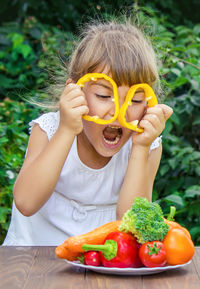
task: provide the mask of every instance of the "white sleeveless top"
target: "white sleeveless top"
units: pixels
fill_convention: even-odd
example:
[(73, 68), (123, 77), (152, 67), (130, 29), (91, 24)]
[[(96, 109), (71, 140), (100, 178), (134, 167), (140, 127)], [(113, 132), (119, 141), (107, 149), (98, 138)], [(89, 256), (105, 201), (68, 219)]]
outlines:
[[(56, 246), (62, 243), (70, 236), (82, 234), (87, 232), (99, 226), (111, 221), (116, 220), (116, 207), (119, 193), (125, 174), (128, 162), (129, 155), (131, 147), (131, 139), (127, 142), (119, 152), (115, 154), (106, 166), (100, 169), (92, 169), (83, 164), (79, 158), (77, 151), (77, 138), (75, 138), (54, 191), (49, 199), (38, 212), (29, 217), (23, 216), (18, 210), (13, 202), (12, 214), (10, 226), (5, 240), (3, 245), (26, 246), (38, 246), (43, 245)], [(45, 131), (50, 141), (57, 129), (59, 124), (59, 112), (49, 112), (30, 122), (30, 130), (36, 122), (44, 132)], [(156, 148), (160, 145), (161, 136), (152, 143), (150, 150)]]

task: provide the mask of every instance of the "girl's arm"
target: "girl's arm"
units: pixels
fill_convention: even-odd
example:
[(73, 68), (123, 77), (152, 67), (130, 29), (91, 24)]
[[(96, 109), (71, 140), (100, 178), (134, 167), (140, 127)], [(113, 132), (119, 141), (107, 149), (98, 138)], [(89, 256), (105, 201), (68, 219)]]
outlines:
[(13, 191), (14, 199), (16, 206), (23, 215), (29, 216), (38, 211), (51, 195), (54, 189), (65, 161), (74, 139), (74, 136), (70, 133), (65, 133), (58, 129), (50, 141), (49, 142), (46, 133), (41, 130), (38, 124), (33, 127), (29, 141), (27, 154), (24, 163), (15, 183)]
[(119, 196), (117, 207), (117, 219), (121, 219), (125, 211), (131, 208), (133, 200), (136, 196), (145, 197), (150, 201), (152, 200), (152, 192), (154, 181), (159, 165), (161, 157), (162, 151), (161, 145), (156, 149), (155, 149), (150, 152), (149, 151), (150, 146), (155, 139), (161, 134), (164, 129), (166, 120), (172, 115), (173, 111), (169, 106), (163, 104), (159, 104), (154, 107), (148, 108), (146, 113), (143, 118), (140, 122), (140, 126), (144, 128), (144, 132), (140, 134), (134, 134), (132, 138), (133, 144), (125, 177), (123, 184), (120, 191)]
[(81, 132), (83, 127), (82, 122), (82, 115), (88, 113), (88, 107), (83, 93), (78, 85), (71, 84), (65, 88), (60, 101), (60, 121), (58, 129), (49, 142), (46, 133), (42, 131), (38, 125), (34, 125), (29, 141), (27, 153), (24, 163), (15, 183), (13, 191), (15, 204), (21, 213), (26, 216), (31, 216), (39, 210), (50, 197), (57, 183), (63, 166), (70, 150), (72, 144), (76, 135)]
[(159, 147), (149, 152), (149, 147), (139, 147), (135, 146), (132, 151), (127, 169), (126, 175), (120, 192), (117, 207), (117, 219), (121, 219), (124, 213), (129, 209), (130, 209), (133, 202), (134, 197), (138, 196), (141, 197), (146, 197), (150, 202), (152, 199), (152, 193), (153, 185), (157, 171), (159, 166), (162, 153), (162, 146), (161, 143)]

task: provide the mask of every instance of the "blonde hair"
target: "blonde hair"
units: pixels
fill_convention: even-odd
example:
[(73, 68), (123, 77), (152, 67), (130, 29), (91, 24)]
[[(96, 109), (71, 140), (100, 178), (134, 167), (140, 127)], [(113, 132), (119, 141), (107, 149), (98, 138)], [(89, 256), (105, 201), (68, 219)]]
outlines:
[(64, 89), (67, 77), (72, 79), (75, 82), (86, 73), (98, 72), (102, 72), (106, 66), (109, 70), (112, 77), (119, 87), (122, 84), (130, 86), (137, 83), (148, 83), (154, 90), (158, 96), (160, 92), (160, 83), (156, 58), (152, 45), (148, 39), (141, 30), (127, 21), (120, 23), (113, 21), (102, 23), (94, 23), (87, 25), (81, 35), (81, 40), (76, 47), (74, 52), (72, 54), (67, 66), (63, 68), (59, 76), (55, 78), (55, 83), (48, 88), (48, 94), (52, 95), (51, 103), (42, 107), (58, 109), (58, 102), (63, 90)]
[(130, 23), (120, 24), (113, 22), (109, 22), (109, 23), (93, 25), (88, 26), (82, 35), (82, 40), (73, 54), (71, 60), (69, 67), (69, 77), (73, 79), (75, 82), (82, 76), (87, 73), (95, 72), (98, 68), (102, 70), (106, 67), (108, 67), (113, 79), (114, 79), (118, 86), (124, 84), (131, 86), (133, 84), (145, 82), (152, 86), (155, 90), (159, 85), (159, 78), (155, 53), (150, 43), (141, 31)]

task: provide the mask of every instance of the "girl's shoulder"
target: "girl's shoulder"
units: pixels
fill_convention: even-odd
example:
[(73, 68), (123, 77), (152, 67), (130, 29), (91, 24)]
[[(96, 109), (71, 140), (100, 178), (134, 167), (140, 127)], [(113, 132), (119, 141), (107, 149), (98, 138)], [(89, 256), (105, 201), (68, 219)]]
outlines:
[(49, 141), (51, 138), (55, 133), (58, 128), (59, 123), (60, 119), (60, 116), (59, 111), (57, 112), (50, 112), (43, 114), (37, 118), (33, 120), (29, 123), (29, 131), (30, 133), (32, 129), (35, 124), (38, 124), (43, 131), (47, 134)]

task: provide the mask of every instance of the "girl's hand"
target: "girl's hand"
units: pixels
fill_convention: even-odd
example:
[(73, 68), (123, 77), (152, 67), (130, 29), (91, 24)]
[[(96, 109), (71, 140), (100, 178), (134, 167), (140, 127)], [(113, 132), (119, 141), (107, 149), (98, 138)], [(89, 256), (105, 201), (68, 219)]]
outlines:
[(143, 133), (138, 133), (134, 134), (132, 138), (133, 144), (143, 146), (150, 146), (155, 139), (161, 134), (165, 127), (165, 124), (168, 118), (172, 115), (173, 111), (172, 108), (164, 104), (158, 104), (153, 107), (148, 107), (146, 113), (138, 125), (145, 130), (144, 131)]
[(73, 83), (69, 83), (66, 87), (63, 92), (60, 99), (60, 121), (59, 128), (63, 128), (72, 131), (74, 135), (75, 135), (79, 134), (82, 130), (83, 128), (82, 117), (84, 114), (88, 114), (89, 110), (87, 104), (84, 93), (79, 86)]

